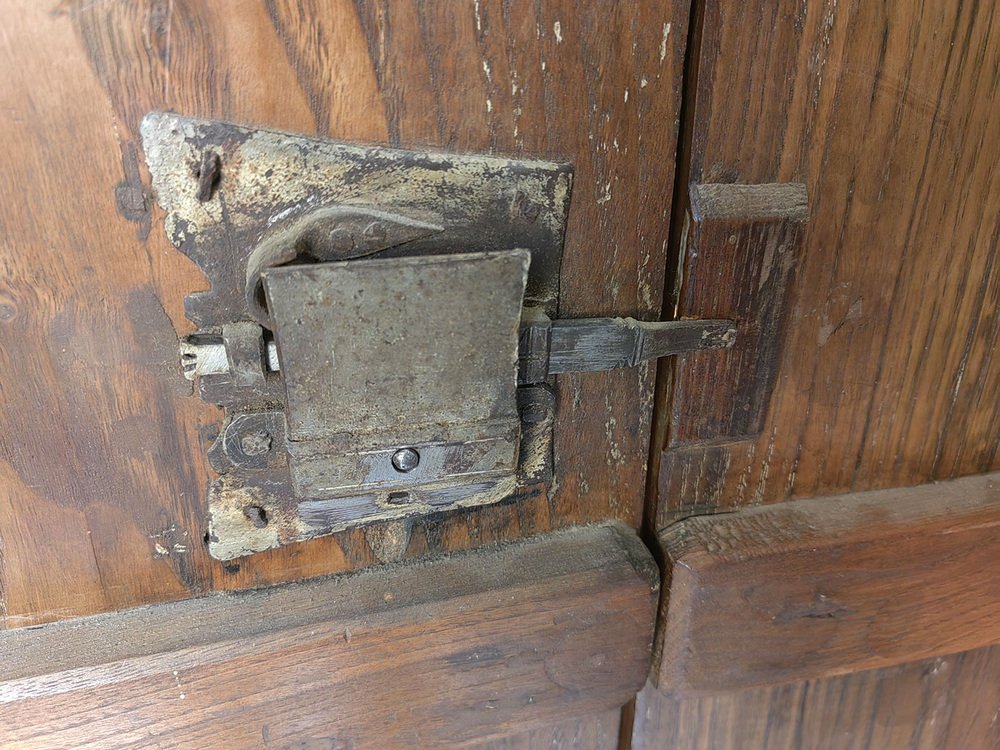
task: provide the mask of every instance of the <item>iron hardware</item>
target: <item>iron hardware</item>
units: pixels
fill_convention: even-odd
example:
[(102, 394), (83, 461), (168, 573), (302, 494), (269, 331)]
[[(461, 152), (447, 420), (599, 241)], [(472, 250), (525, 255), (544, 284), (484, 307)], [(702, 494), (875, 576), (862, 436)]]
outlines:
[[(551, 375), (569, 373), (596, 372), (637, 366), (643, 362), (687, 352), (723, 348), (730, 344), (736, 332), (735, 322), (727, 320), (692, 320), (644, 322), (629, 318), (540, 319), (534, 310), (527, 308), (521, 324), (518, 385), (541, 384)], [(192, 380), (201, 375), (222, 375), (230, 372), (226, 345), (221, 337), (191, 336), (180, 343), (185, 376)], [(270, 372), (279, 372), (281, 367), (275, 341), (269, 338), (266, 342), (266, 366)]]
[(729, 346), (736, 331), (731, 321), (640, 322), (630, 318), (558, 319), (557, 308), (562, 247), (572, 170), (563, 164), (354, 146), (154, 112), (142, 124), (144, 149), (169, 238), (207, 275), (211, 288), (185, 298), (186, 315), (199, 329), (179, 342), (183, 370), (205, 400), (225, 407), (225, 419), (208, 456), (218, 475), (208, 490), (209, 550), (216, 558), (227, 559), (363, 524), (494, 502), (551, 479), (552, 375), (630, 367), (664, 355)]

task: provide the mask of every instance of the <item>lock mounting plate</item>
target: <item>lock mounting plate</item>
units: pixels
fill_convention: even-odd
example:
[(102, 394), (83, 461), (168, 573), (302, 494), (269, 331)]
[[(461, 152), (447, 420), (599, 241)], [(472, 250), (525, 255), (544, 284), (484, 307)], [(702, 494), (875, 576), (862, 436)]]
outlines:
[[(151, 113), (141, 126), (145, 155), (170, 240), (201, 267), (211, 286), (185, 298), (185, 312), (198, 330), (181, 345), (201, 397), (225, 408), (225, 417), (208, 455), (217, 476), (208, 489), (209, 551), (217, 559), (228, 559), (368, 523), (499, 501), (550, 479), (553, 395), (544, 383), (518, 384), (518, 339), (523, 306), (550, 318), (556, 316), (562, 248), (571, 181), (569, 165), (352, 145), (164, 113)], [(208, 368), (192, 351), (225, 351), (224, 367)]]

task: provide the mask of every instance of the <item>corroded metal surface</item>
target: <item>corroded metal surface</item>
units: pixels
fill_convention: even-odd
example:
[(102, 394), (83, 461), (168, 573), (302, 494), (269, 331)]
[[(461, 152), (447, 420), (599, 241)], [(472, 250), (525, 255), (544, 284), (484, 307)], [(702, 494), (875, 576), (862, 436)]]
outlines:
[[(567, 165), (358, 146), (153, 112), (142, 123), (144, 150), (169, 239), (201, 267), (212, 286), (185, 299), (186, 314), (200, 329), (182, 344), (182, 363), (202, 398), (226, 407), (226, 418), (208, 458), (219, 475), (208, 489), (210, 553), (225, 560), (377, 520), (401, 519), (451, 508), (495, 502), (545, 482), (551, 473), (552, 396), (545, 387), (517, 388), (518, 327), (523, 299), (551, 316), (556, 313), (563, 234), (572, 174)], [(396, 258), (400, 268), (413, 270), (409, 296), (390, 273), (371, 273), (351, 288), (357, 269), (379, 267), (383, 260), (339, 262), (363, 257)], [(416, 455), (402, 470), (392, 460), (404, 449)], [(366, 304), (356, 301), (378, 286), (383, 296)]]
[[(202, 268), (212, 285), (210, 290), (190, 295), (186, 301), (186, 315), (202, 329), (251, 318), (244, 299), (247, 259), (263, 239), (316, 210), (334, 206), (376, 210), (441, 227), (441, 231), (410, 240), (387, 253), (411, 255), (525, 248), (533, 255), (526, 296), (554, 315), (565, 221), (571, 186), (571, 169), (566, 165), (474, 155), (441, 154), (347, 144), (165, 113), (150, 113), (141, 125), (144, 151), (158, 202), (166, 212), (165, 229), (172, 242)], [(206, 151), (219, 158), (210, 198), (199, 178)]]
[[(514, 251), (364, 260), (276, 268), (263, 274), (286, 390), (286, 417), (294, 488), (301, 497), (322, 498), (382, 488), (399, 488), (453, 478), (466, 484), (515, 473), (519, 424), (516, 403), (517, 337), (529, 257), (525, 251)], [(401, 446), (416, 450), (423, 460), (407, 473), (393, 467), (391, 457)]]

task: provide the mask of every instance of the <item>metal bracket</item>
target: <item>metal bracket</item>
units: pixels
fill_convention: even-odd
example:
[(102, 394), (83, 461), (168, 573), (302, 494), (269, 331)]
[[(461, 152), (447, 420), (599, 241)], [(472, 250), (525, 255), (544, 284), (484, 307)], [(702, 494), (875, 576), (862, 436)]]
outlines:
[(167, 236), (205, 271), (212, 288), (188, 296), (184, 309), (199, 331), (181, 342), (182, 364), (204, 399), (225, 407), (225, 421), (208, 457), (218, 475), (209, 488), (209, 550), (218, 559), (228, 559), (366, 523), (494, 502), (551, 476), (552, 374), (629, 367), (656, 356), (729, 345), (734, 331), (731, 321), (640, 322), (630, 319), (560, 320), (556, 318), (562, 244), (572, 176), (568, 165), (354, 146), (154, 112), (142, 122), (143, 143), (158, 201), (165, 210)]

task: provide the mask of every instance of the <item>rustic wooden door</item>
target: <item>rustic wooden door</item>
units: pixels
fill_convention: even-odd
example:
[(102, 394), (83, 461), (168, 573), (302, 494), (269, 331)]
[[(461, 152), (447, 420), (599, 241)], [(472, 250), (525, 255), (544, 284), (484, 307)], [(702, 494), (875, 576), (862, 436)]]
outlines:
[[(2, 280), (0, 284), (0, 393), (2, 398), (0, 615), (4, 627), (24, 638), (35, 625), (367, 568), (379, 563), (477, 549), (558, 529), (614, 520), (636, 529), (642, 516), (655, 366), (560, 378), (553, 454), (558, 481), (539, 493), (415, 523), (404, 540), (358, 529), (224, 562), (211, 558), (205, 538), (209, 447), (222, 419), (222, 411), (198, 398), (178, 372), (177, 340), (194, 329), (184, 313), (183, 297), (206, 286), (205, 277), (168, 239), (141, 143), (140, 122), (154, 110), (359, 143), (556, 160), (574, 166), (573, 201), (565, 241), (559, 305), (562, 316), (620, 315), (655, 321), (661, 309), (669, 232), (665, 214), (673, 186), (686, 17), (669, 3), (629, 2), (610, 9), (602, 2), (220, 2), (6, 2), (0, 3), (3, 118)], [(546, 726), (571, 722), (551, 732), (585, 746), (616, 741), (619, 708), (641, 685), (648, 663), (656, 580), (625, 554), (633, 543), (614, 531), (598, 534), (595, 550), (570, 538), (562, 552), (537, 553), (546, 574), (524, 560), (423, 576), (403, 594), (399, 578), (365, 587), (392, 619), (401, 608), (428, 629), (421, 601), (454, 594), (479, 616), (448, 614), (439, 643), (343, 620), (332, 642), (369, 666), (333, 667), (275, 636), (266, 641), (300, 672), (263, 684), (244, 670), (240, 683), (193, 686), (211, 655), (150, 669), (151, 680), (89, 703), (62, 690), (42, 691), (44, 705), (18, 706), (13, 696), (39, 695), (21, 682), (0, 711), (0, 737), (15, 744), (168, 746), (199, 741), (227, 747), (316, 742), (328, 747), (414, 745), (524, 734), (523, 744), (542, 742)], [(75, 646), (79, 657), (148, 659), (175, 634), (214, 642), (212, 616), (187, 614), (141, 646), (133, 638), (152, 626), (134, 622)], [(269, 612), (234, 616), (248, 640), (228, 655), (242, 660), (264, 627), (332, 633), (328, 616), (285, 601), (291, 621)], [(83, 668), (56, 645), (29, 639), (4, 646), (8, 653), (34, 654), (47, 671)], [(355, 677), (335, 701), (300, 670), (310, 666)], [(509, 606), (490, 610), (504, 591), (535, 591), (522, 612), (536, 621), (515, 626)], [(467, 636), (487, 633), (486, 619), (508, 623), (497, 631), (521, 634), (503, 647)], [(7, 681), (39, 674), (26, 658), (5, 671)], [(558, 614), (545, 603), (572, 589), (577, 602)], [(129, 641), (133, 650), (112, 653), (100, 648)], [(597, 594), (626, 597), (611, 609)], [(556, 582), (568, 570), (583, 578)], [(259, 711), (248, 706), (259, 687)]]
[[(3, 0), (0, 236), (0, 613), (6, 638), (0, 702), (0, 741), (10, 746), (480, 747), (996, 747), (999, 669), (995, 648), (872, 671), (697, 693), (643, 687), (650, 663), (657, 577), (634, 529), (649, 543), (690, 515), (1000, 471), (1000, 428), (997, 75), (1000, 51), (989, 4), (883, 2), (587, 1), (247, 0), (52, 1)], [(776, 217), (795, 240), (797, 259), (749, 312), (770, 322), (761, 361), (730, 378), (728, 396), (757, 405), (761, 421), (737, 421), (689, 360), (557, 378), (553, 483), (542, 492), (416, 522), (403, 540), (356, 529), (224, 562), (211, 558), (206, 543), (207, 450), (223, 416), (178, 377), (177, 339), (193, 330), (182, 301), (206, 279), (168, 240), (141, 146), (140, 121), (150, 111), (165, 111), (353, 142), (559, 161), (575, 169), (558, 302), (561, 316), (707, 317), (749, 313), (717, 307), (746, 283), (731, 255), (699, 247), (684, 230), (693, 185), (803, 185), (809, 210)], [(307, 579), (316, 584), (228, 599), (213, 595)], [(89, 628), (76, 627), (78, 617), (124, 611)], [(617, 522), (551, 537), (546, 532)]]
[[(972, 646), (996, 643), (996, 475), (964, 481), (950, 498), (943, 486), (868, 496), (828, 497), (863, 490), (907, 487), (1000, 468), (1000, 274), (997, 263), (1000, 222), (1000, 132), (996, 124), (1000, 51), (993, 8), (950, 2), (695, 2), (688, 54), (681, 184), (803, 182), (810, 204), (767, 415), (756, 435), (733, 436), (732, 421), (718, 420), (698, 435), (696, 418), (710, 401), (714, 380), (694, 381), (683, 363), (673, 363), (656, 411), (661, 428), (649, 520), (678, 562), (665, 614), (661, 689), (645, 688), (635, 706), (632, 747), (639, 748), (998, 748), (1000, 654), (995, 646), (957, 653)], [(698, 287), (699, 273), (739, 284), (712, 262), (726, 263), (725, 238), (705, 216), (688, 235), (718, 242), (688, 249), (677, 302), (679, 315), (723, 314), (729, 293)], [(680, 518), (736, 510), (727, 520), (673, 523)], [(964, 608), (963, 595), (970, 594), (981, 620)], [(941, 544), (956, 535), (963, 539), (950, 553)]]

